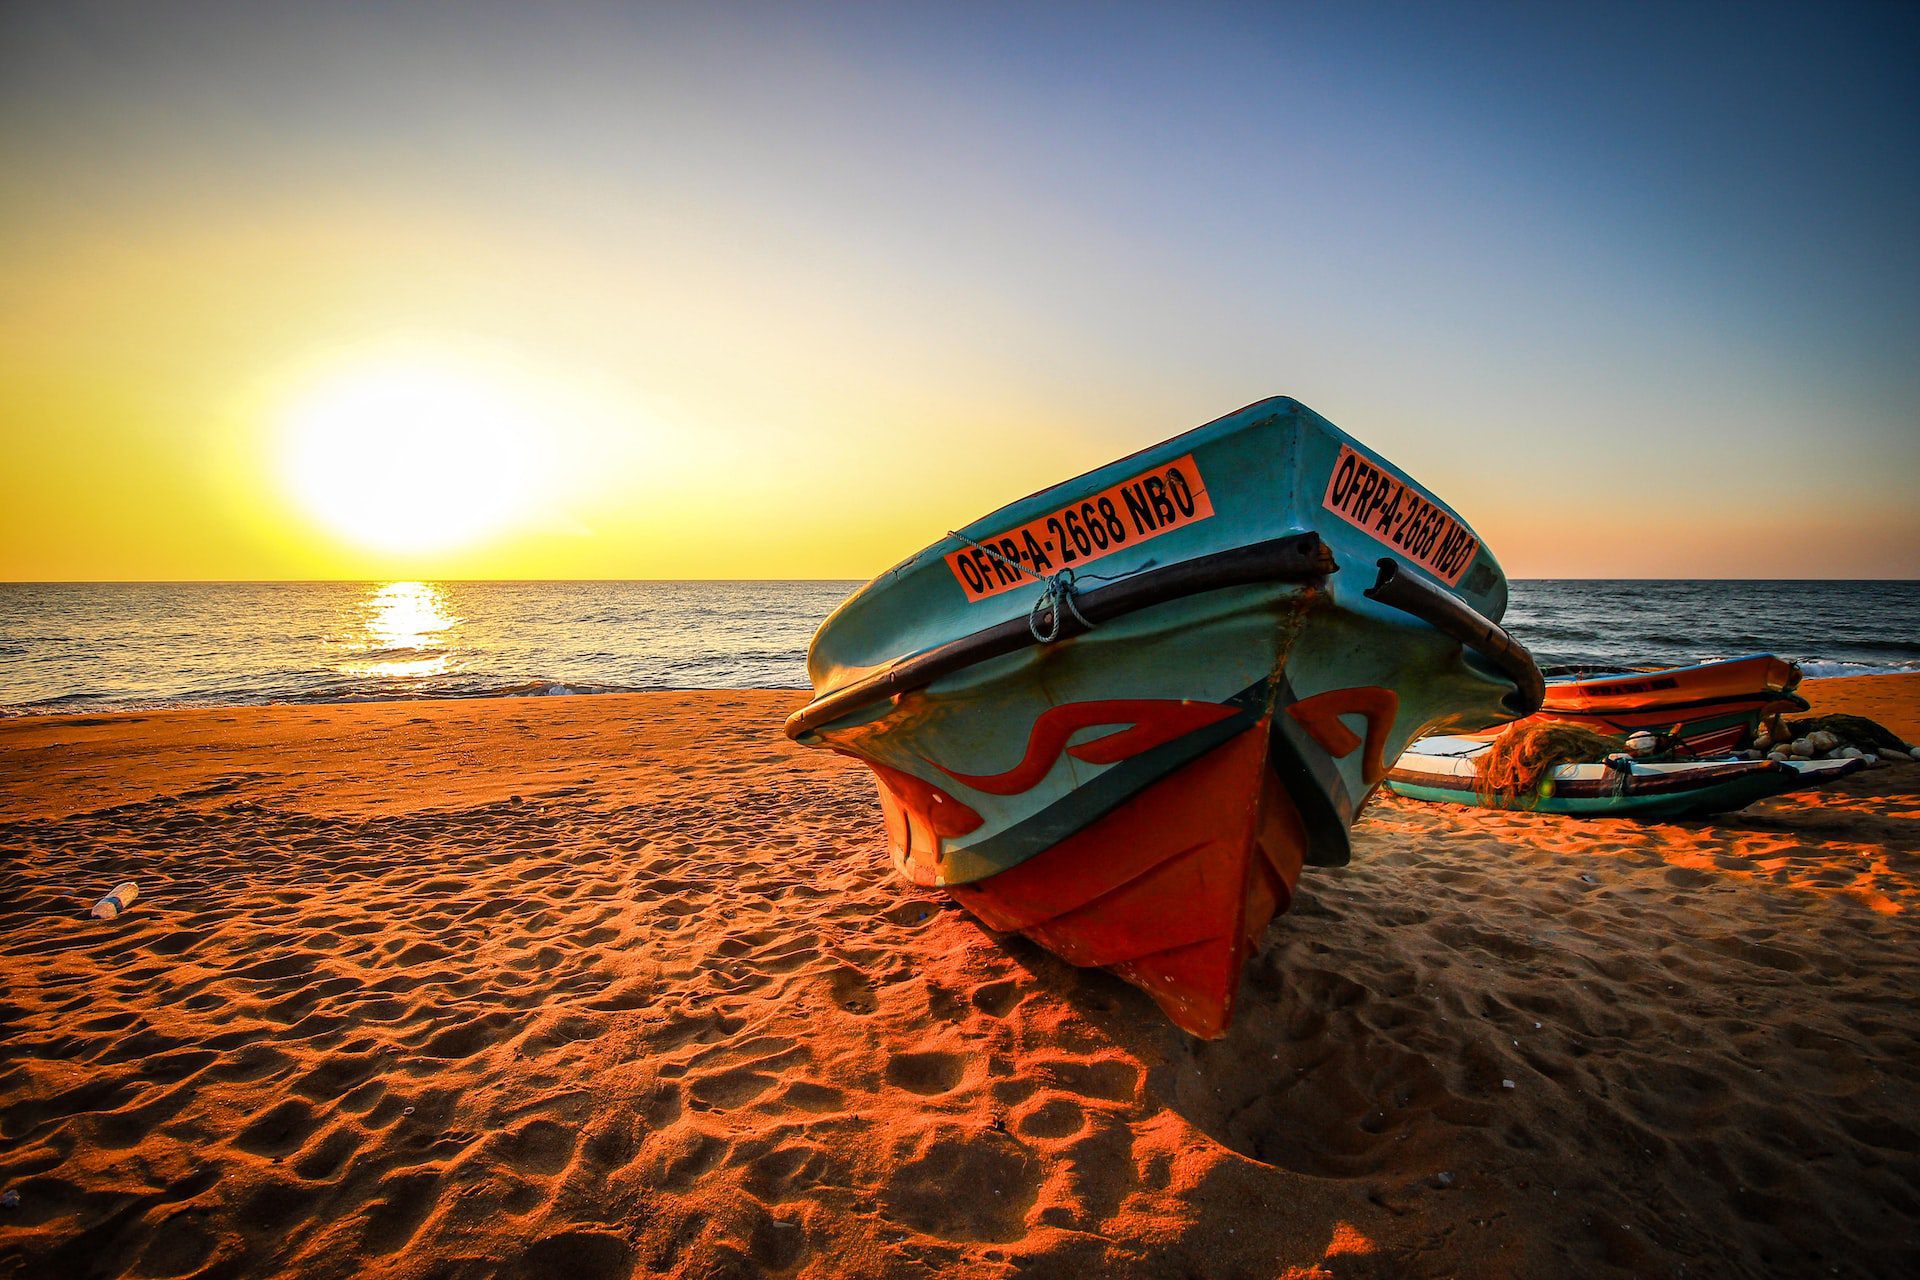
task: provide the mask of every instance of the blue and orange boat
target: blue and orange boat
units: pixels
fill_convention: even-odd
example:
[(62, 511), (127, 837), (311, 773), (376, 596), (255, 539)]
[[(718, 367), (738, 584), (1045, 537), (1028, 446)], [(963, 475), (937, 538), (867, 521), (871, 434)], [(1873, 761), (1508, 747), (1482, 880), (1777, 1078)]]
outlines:
[(1748, 748), (1760, 727), (1787, 713), (1806, 712), (1810, 705), (1795, 692), (1803, 676), (1798, 665), (1771, 654), (1758, 654), (1682, 667), (1618, 669), (1573, 667), (1549, 669), (1542, 707), (1536, 719), (1569, 722), (1624, 739), (1637, 732), (1652, 733), (1670, 748), (1700, 757)]
[(1489, 736), (1440, 736), (1419, 740), (1390, 768), (1386, 784), (1394, 793), (1417, 800), (1575, 817), (1663, 820), (1732, 812), (1769, 797), (1826, 785), (1866, 767), (1860, 759), (1787, 760), (1730, 758), (1642, 761), (1620, 753), (1603, 760), (1561, 763), (1546, 769), (1525, 789), (1490, 789), (1480, 777), (1476, 764), (1495, 744)]
[(1498, 626), (1508, 594), (1504, 574), (1475, 531), (1427, 489), (1296, 401), (1275, 397), (995, 511), (886, 572), (844, 602), (821, 626), (808, 652), (815, 698), (787, 721), (792, 738), (862, 759), (877, 777), (893, 864), (913, 884), (942, 887), (994, 930), (1018, 931), (1074, 964), (1107, 967), (1146, 990), (1182, 1029), (1209, 1038), (1227, 1030), (1244, 961), (1272, 918), (1288, 907), (1302, 866), (1346, 864), (1352, 819), (1407, 744), (1426, 733), (1471, 731), (1533, 713), (1543, 692), (1534, 660)]

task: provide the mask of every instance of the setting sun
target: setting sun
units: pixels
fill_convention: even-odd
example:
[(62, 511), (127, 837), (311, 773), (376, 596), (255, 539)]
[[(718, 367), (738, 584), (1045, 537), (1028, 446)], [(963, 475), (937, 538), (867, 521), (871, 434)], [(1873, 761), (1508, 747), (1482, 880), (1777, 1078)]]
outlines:
[(362, 367), (321, 380), (297, 396), (284, 419), (285, 471), (288, 484), (305, 508), (333, 531), (356, 542), (390, 552), (454, 548), (500, 531), (530, 510), (538, 494), (541, 430), (536, 416), (506, 386), (490, 381), (482, 371), (445, 364), (401, 361)]

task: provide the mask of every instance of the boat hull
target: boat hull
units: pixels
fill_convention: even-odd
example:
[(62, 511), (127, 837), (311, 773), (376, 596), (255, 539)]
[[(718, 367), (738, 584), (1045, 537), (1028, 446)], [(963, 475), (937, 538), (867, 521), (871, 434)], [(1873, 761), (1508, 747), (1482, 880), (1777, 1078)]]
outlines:
[[(1289, 904), (1301, 866), (1346, 863), (1351, 821), (1401, 749), (1438, 725), (1465, 731), (1525, 715), (1535, 704), (1520, 692), (1532, 660), (1462, 639), (1374, 596), (1369, 571), (1398, 538), (1406, 567), (1501, 642), (1506, 637), (1480, 614), (1504, 609), (1505, 583), (1495, 562), (1456, 515), (1308, 410), (1270, 401), (996, 512), (877, 579), (827, 620), (808, 655), (817, 698), (788, 723), (792, 737), (864, 760), (877, 777), (893, 865), (907, 881), (947, 890), (990, 927), (1021, 932), (1072, 963), (1105, 966), (1147, 990), (1177, 1024), (1199, 1036), (1220, 1035), (1229, 1024), (1242, 963), (1270, 919)], [(1106, 506), (1120, 531), (1072, 596), (1025, 568), (1075, 511), (1088, 528)], [(1167, 522), (1155, 528), (1149, 498), (1157, 484)], [(1400, 522), (1368, 505), (1389, 495)]]
[(1478, 789), (1474, 761), (1487, 745), (1473, 738), (1450, 738), (1424, 741), (1401, 758), (1387, 775), (1387, 786), (1398, 795), (1425, 801), (1580, 817), (1620, 817), (1656, 820), (1730, 812), (1772, 796), (1824, 785), (1861, 769), (1862, 761), (1701, 760), (1656, 764), (1632, 762), (1561, 765), (1550, 770), (1528, 794), (1484, 793)]
[(1620, 672), (1567, 680), (1548, 680), (1539, 719), (1570, 722), (1621, 738), (1640, 731), (1661, 735), (1672, 747), (1703, 757), (1747, 748), (1766, 719), (1789, 712), (1807, 710), (1808, 704), (1792, 692), (1800, 681), (1799, 667), (1772, 655), (1759, 654), (1717, 663), (1644, 672)]
[(1097, 821), (1007, 872), (950, 889), (956, 899), (991, 928), (1023, 934), (1074, 965), (1106, 967), (1148, 992), (1176, 1025), (1200, 1037), (1218, 1036), (1230, 1024), (1242, 963), (1271, 920), (1289, 906), (1306, 853), (1306, 835), (1296, 812), (1268, 766), (1270, 726), (1262, 721), (1138, 793)]

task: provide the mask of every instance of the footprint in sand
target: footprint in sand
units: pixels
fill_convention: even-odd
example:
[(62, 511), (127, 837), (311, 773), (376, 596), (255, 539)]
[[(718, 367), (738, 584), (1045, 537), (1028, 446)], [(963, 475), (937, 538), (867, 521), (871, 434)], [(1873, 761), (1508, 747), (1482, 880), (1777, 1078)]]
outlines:
[(830, 995), (834, 1003), (847, 1011), (859, 1014), (871, 1014), (877, 1007), (877, 999), (872, 982), (864, 972), (850, 966), (839, 966), (828, 974)]
[(297, 1175), (310, 1181), (330, 1181), (336, 1178), (362, 1146), (366, 1136), (354, 1124), (346, 1123), (327, 1131), (320, 1139), (303, 1149), (291, 1167)]
[(1113, 1101), (1133, 1101), (1138, 1095), (1141, 1077), (1138, 1065), (1119, 1057), (1087, 1059), (1051, 1059), (1035, 1062), (1031, 1069), (1034, 1074), (1055, 1084), (1063, 1090), (1083, 1097)]
[(845, 1093), (836, 1087), (803, 1080), (790, 1084), (779, 1100), (783, 1104), (809, 1113), (823, 1114), (841, 1111), (846, 1107), (847, 1101)]
[(822, 1149), (806, 1142), (795, 1142), (756, 1152), (749, 1146), (736, 1151), (732, 1163), (743, 1166), (742, 1184), (755, 1198), (767, 1203), (776, 1203), (802, 1195), (819, 1180), (819, 1169), (823, 1162)]
[(367, 1214), (362, 1227), (363, 1244), (368, 1253), (391, 1254), (405, 1247), (414, 1236), (434, 1208), (440, 1177), (437, 1172), (411, 1172), (391, 1175), (379, 1185), (384, 1197)]
[(886, 1078), (898, 1087), (923, 1095), (935, 1095), (950, 1091), (959, 1084), (965, 1073), (965, 1060), (957, 1054), (939, 1051), (900, 1053), (893, 1055), (886, 1068)]
[(731, 1146), (724, 1140), (696, 1131), (685, 1131), (671, 1136), (676, 1140), (675, 1147), (662, 1165), (658, 1178), (659, 1184), (670, 1190), (687, 1191), (704, 1175), (720, 1165)]
[(625, 1167), (634, 1157), (640, 1145), (640, 1134), (635, 1117), (615, 1114), (587, 1133), (581, 1143), (581, 1152), (588, 1168), (597, 1174), (604, 1175)]
[(574, 1153), (576, 1138), (571, 1128), (547, 1119), (534, 1119), (494, 1137), (489, 1144), (490, 1151), (514, 1170), (523, 1174), (552, 1175), (566, 1168)]
[(568, 1280), (622, 1280), (633, 1273), (635, 1262), (631, 1246), (619, 1237), (608, 1233), (589, 1231), (566, 1231), (540, 1239), (507, 1264), (502, 1273), (511, 1280), (549, 1280), (553, 1277), (564, 1277)]
[(743, 1105), (762, 1094), (776, 1083), (774, 1077), (749, 1066), (741, 1066), (711, 1073), (697, 1079), (689, 1086), (688, 1093), (697, 1109), (729, 1109)]
[(748, 1253), (764, 1274), (791, 1272), (808, 1256), (809, 1248), (805, 1228), (800, 1222), (787, 1220), (769, 1215), (758, 1220), (748, 1236)]
[(416, 1051), (424, 1058), (443, 1060), (460, 1059), (474, 1056), (505, 1037), (516, 1021), (511, 1015), (503, 1013), (489, 1013), (459, 1025), (440, 1031)]
[(1003, 1018), (1019, 1003), (1021, 993), (1017, 983), (1010, 980), (1003, 980), (982, 985), (974, 990), (970, 996), (971, 1004), (993, 1018)]
[(881, 913), (882, 917), (891, 923), (910, 927), (919, 925), (929, 920), (941, 910), (940, 903), (930, 900), (910, 899), (893, 906)]
[(1015, 1129), (1025, 1136), (1044, 1139), (1058, 1139), (1072, 1136), (1080, 1132), (1086, 1125), (1086, 1116), (1082, 1107), (1069, 1098), (1055, 1095), (1047, 1097), (1015, 1122)]
[(307, 1103), (290, 1100), (272, 1108), (242, 1130), (232, 1144), (243, 1151), (262, 1156), (283, 1156), (299, 1149), (319, 1126), (319, 1120)]
[[(961, 1242), (1008, 1242), (1026, 1235), (1025, 1217), (1038, 1198), (1043, 1172), (1037, 1159), (1012, 1137), (991, 1130), (972, 1132), (945, 1125), (922, 1145), (917, 1155), (898, 1164), (884, 1195), (890, 1216), (916, 1230), (947, 1240)], [(955, 1195), (954, 1188), (967, 1188), (967, 1194)]]
[(218, 1242), (214, 1236), (195, 1222), (190, 1210), (182, 1210), (165, 1219), (155, 1228), (142, 1249), (133, 1273), (145, 1276), (185, 1276), (198, 1273), (210, 1259)]

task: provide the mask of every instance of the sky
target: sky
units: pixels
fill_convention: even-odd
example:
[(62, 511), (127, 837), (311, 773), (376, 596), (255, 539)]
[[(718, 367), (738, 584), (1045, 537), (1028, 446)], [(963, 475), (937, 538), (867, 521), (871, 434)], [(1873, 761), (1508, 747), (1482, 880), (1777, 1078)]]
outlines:
[(1916, 577), (1920, 563), (1920, 10), (1910, 5), (233, 5), (28, 3), (0, 5), (0, 579), (868, 577), (998, 505), (1272, 394), (1293, 395), (1412, 473), (1472, 521), (1514, 577)]

